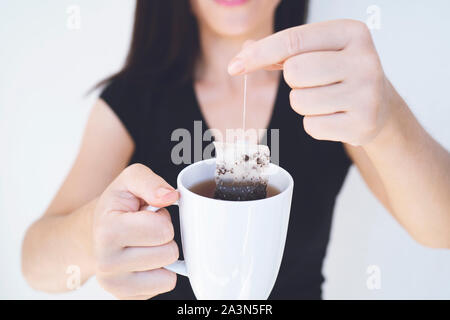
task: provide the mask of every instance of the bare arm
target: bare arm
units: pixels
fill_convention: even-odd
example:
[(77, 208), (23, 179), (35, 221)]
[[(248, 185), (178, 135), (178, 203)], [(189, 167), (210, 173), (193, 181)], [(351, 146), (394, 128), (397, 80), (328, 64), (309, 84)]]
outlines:
[(228, 70), (231, 75), (243, 74), (260, 69), (282, 69), (285, 81), (291, 88), (290, 103), (293, 110), (304, 116), (303, 123), (305, 131), (314, 138), (321, 140), (339, 141), (356, 147), (346, 147), (372, 190), (395, 217), (415, 239), (426, 246), (450, 248), (450, 154), (429, 136), (416, 120), (406, 105), (385, 76), (369, 30), (363, 22), (349, 20), (335, 20), (304, 25), (283, 30), (246, 46), (230, 61)]
[(427, 134), (415, 118), (399, 95), (392, 89), (393, 94), (391, 101), (393, 111), (384, 128), (373, 141), (361, 147), (346, 146), (349, 153), (365, 179), (369, 186), (397, 220), (411, 235), (415, 239), (422, 244), (431, 247), (439, 247), (450, 248), (450, 156), (448, 152)]
[(98, 197), (108, 185), (126, 166), (134, 148), (132, 140), (118, 118), (103, 101), (99, 100), (92, 109), (81, 144), (80, 151), (71, 170), (57, 194), (43, 216), (30, 227), (23, 242), (22, 259), (23, 272), (27, 280), (34, 288), (51, 292), (67, 290), (66, 285), (67, 275), (66, 270), (69, 265), (78, 265), (81, 269), (82, 283), (94, 273), (93, 261), (92, 234), (92, 216)]

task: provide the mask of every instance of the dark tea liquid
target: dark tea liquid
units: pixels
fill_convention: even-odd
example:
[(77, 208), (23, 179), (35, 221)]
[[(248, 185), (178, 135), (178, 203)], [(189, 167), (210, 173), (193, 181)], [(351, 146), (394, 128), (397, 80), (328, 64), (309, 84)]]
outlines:
[[(196, 184), (190, 188), (188, 189), (191, 191), (199, 195), (210, 198), (214, 198), (214, 196), (216, 188), (216, 184), (214, 179), (210, 179), (212, 180), (207, 180)], [(268, 198), (276, 195), (280, 193), (280, 192), (276, 187), (269, 185), (267, 187), (267, 193), (266, 198)]]

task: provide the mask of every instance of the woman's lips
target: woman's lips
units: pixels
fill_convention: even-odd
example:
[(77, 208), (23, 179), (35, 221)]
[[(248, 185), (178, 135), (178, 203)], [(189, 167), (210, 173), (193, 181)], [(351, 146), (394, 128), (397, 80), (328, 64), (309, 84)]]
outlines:
[(213, 0), (217, 3), (221, 5), (228, 6), (236, 6), (241, 5), (249, 1), (250, 0)]

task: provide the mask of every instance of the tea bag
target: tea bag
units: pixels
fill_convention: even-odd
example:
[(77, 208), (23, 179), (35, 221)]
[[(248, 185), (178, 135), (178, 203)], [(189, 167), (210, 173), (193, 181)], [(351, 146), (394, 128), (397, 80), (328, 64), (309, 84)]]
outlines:
[(270, 160), (270, 153), (269, 148), (265, 145), (252, 144), (248, 142), (225, 143), (221, 142), (214, 142), (216, 153), (216, 163), (215, 178), (216, 186), (214, 198), (224, 200), (240, 201), (255, 200), (265, 198), (268, 180), (267, 176)]

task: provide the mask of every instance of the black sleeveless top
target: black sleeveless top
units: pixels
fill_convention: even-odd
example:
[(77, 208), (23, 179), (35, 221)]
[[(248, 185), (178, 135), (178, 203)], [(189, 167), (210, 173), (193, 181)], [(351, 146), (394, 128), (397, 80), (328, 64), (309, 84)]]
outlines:
[[(321, 299), (321, 286), (324, 280), (322, 273), (322, 264), (328, 244), (334, 204), (351, 163), (341, 143), (314, 140), (304, 131), (302, 118), (291, 109), (289, 102), (289, 88), (281, 78), (271, 120), (268, 129), (279, 129), (279, 165), (291, 173), (294, 179), (294, 190), (288, 231), (284, 254), (278, 277), (269, 299)], [(191, 146), (194, 151), (194, 142), (207, 128), (198, 104), (192, 81), (175, 89), (170, 86), (161, 85), (157, 87), (122, 79), (111, 82), (102, 92), (101, 97), (119, 117), (135, 142), (135, 150), (130, 163), (141, 163), (147, 166), (176, 188), (176, 176), (187, 164), (174, 164), (171, 159), (172, 148), (180, 142), (170, 140), (174, 129), (183, 128), (192, 133)], [(195, 299), (187, 277), (179, 276), (175, 290), (155, 297), (159, 299)], [(175, 230), (175, 239), (180, 249), (180, 259), (182, 257), (178, 212), (178, 208), (173, 205), (170, 209)], [(194, 121), (202, 121), (202, 133), (194, 132)], [(206, 147), (211, 141), (204, 141), (202, 148)], [(193, 162), (194, 152), (191, 152)], [(270, 135), (268, 141), (270, 146)]]

